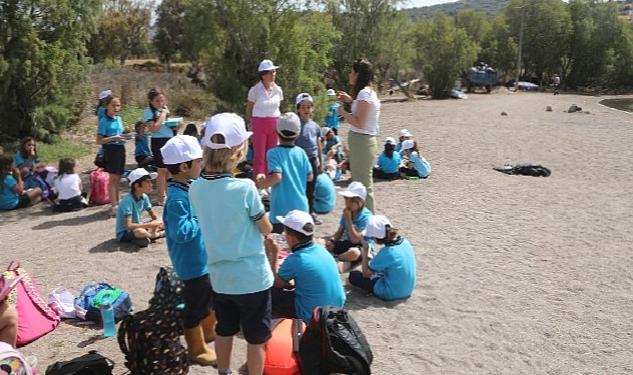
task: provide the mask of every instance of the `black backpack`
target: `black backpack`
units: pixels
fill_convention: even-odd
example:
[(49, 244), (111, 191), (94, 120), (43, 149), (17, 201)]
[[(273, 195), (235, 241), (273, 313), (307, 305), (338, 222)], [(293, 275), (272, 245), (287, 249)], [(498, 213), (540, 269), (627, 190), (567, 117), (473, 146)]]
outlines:
[(303, 375), (322, 375), (334, 373), (361, 375), (371, 375), (370, 366), (373, 360), (371, 349), (364, 335), (354, 320), (345, 309), (328, 306), (326, 307), (317, 307), (314, 312), (311, 321), (301, 339), (299, 347), (300, 364)]
[(111, 375), (114, 364), (111, 360), (103, 356), (96, 351), (92, 350), (89, 353), (65, 362), (57, 362), (47, 367), (45, 375)]
[(188, 373), (188, 361), (187, 352), (180, 342), (180, 336), (183, 332), (182, 310), (177, 307), (182, 302), (182, 282), (177, 279), (172, 269), (161, 268), (156, 278), (156, 288), (148, 309), (128, 316), (121, 322), (118, 332), (118, 344), (125, 357), (125, 366), (135, 375), (179, 375)]

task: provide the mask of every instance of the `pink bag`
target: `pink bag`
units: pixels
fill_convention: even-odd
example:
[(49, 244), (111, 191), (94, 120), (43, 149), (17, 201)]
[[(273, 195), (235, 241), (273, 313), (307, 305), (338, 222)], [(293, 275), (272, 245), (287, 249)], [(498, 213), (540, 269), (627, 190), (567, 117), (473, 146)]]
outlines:
[(53, 330), (59, 323), (61, 319), (56, 311), (51, 308), (41, 296), (34, 280), (24, 269), (20, 267), (18, 261), (13, 261), (8, 268), (3, 274), (4, 278), (9, 281), (20, 276), (24, 276), (10, 293), (8, 299), (10, 304), (14, 305), (17, 311), (18, 319), (17, 346), (23, 346), (35, 340)]
[(102, 168), (98, 168), (90, 173), (90, 179), (91, 191), (89, 199), (89, 203), (93, 205), (101, 205), (105, 204), (110, 203), (110, 199), (108, 191), (109, 178), (109, 174)]

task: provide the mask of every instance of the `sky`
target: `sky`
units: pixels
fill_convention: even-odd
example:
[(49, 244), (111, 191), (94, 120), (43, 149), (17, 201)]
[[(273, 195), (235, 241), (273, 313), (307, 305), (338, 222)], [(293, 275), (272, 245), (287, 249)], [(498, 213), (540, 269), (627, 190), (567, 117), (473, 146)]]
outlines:
[(455, 2), (458, 0), (405, 0), (405, 4), (403, 4), (402, 8), (407, 8), (418, 7), (434, 5), (438, 4)]

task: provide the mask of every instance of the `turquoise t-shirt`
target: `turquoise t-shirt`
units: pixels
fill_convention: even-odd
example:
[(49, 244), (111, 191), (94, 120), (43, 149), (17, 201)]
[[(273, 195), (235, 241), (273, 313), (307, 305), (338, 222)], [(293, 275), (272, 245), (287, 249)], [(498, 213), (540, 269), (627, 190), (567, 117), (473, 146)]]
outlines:
[(7, 175), (4, 179), (2, 186), (2, 191), (0, 191), (0, 209), (7, 210), (13, 209), (18, 205), (19, 201), (19, 195), (15, 193), (12, 189), (16, 186), (17, 180), (11, 175)]
[(325, 119), (325, 123), (327, 127), (334, 129), (338, 129), (340, 125), (339, 114), (338, 116), (337, 110), (340, 105), (338, 102), (333, 102), (328, 105), (328, 113)]
[(379, 278), (373, 288), (373, 294), (378, 297), (385, 300), (404, 299), (410, 296), (415, 287), (416, 281), (416, 264), (414, 250), (408, 240), (401, 238), (396, 241), (385, 246), (378, 253), (369, 264), (369, 268), (374, 272), (378, 273)]
[(40, 162), (38, 157), (36, 155), (33, 160), (29, 161), (27, 157), (23, 156), (22, 151), (20, 150), (16, 152), (15, 157), (14, 163), (17, 168), (20, 169), (24, 167), (29, 168), (27, 169), (32, 170), (34, 165)]
[(413, 151), (409, 156), (409, 160), (413, 163), (414, 167), (419, 175), (422, 177), (428, 177), (431, 172), (431, 165), (424, 157), (420, 156), (417, 152)]
[(254, 293), (269, 289), (273, 284), (274, 278), (264, 248), (263, 237), (256, 223), (266, 213), (253, 180), (247, 179), (237, 179), (228, 174), (212, 174), (204, 173), (192, 183), (188, 192), (195, 216), (197, 216), (207, 252), (209, 273), (214, 291), (218, 293), (236, 295)]
[(131, 193), (127, 195), (119, 202), (116, 215), (116, 238), (120, 240), (126, 231), (125, 222), (125, 217), (131, 216), (132, 222), (136, 224), (141, 223), (142, 213), (145, 211), (150, 211), (152, 207), (149, 197), (145, 194), (138, 200), (135, 199), (134, 195)]
[(135, 156), (139, 157), (142, 156), (148, 156), (152, 155), (149, 144), (150, 140), (150, 136), (147, 134), (143, 134), (145, 135), (136, 135), (135, 138)]
[(330, 212), (334, 209), (336, 202), (336, 192), (334, 183), (326, 173), (321, 173), (316, 176), (314, 207), (315, 212), (319, 214), (325, 214)]
[(308, 212), (309, 208), (306, 194), (307, 178), (312, 172), (311, 166), (307, 156), (303, 149), (297, 146), (290, 146), (280, 145), (271, 149), (267, 153), (268, 169), (269, 173), (280, 173), (282, 177), (281, 181), (272, 187), (271, 191), (270, 212), (270, 219), (272, 223), (279, 223), (275, 216), (284, 216), (290, 211), (295, 209)]
[(300, 244), (294, 247), (291, 254), (284, 260), (278, 272), (279, 277), (286, 281), (295, 280), (295, 309), (297, 317), (309, 322), (315, 307), (331, 305), (337, 307), (343, 307), (346, 299), (335, 259), (320, 245), (310, 242), (306, 244)]
[[(368, 208), (364, 206), (360, 212), (353, 218), (352, 222), (358, 231), (362, 231), (367, 227), (368, 221), (372, 214)], [(346, 221), (344, 215), (341, 215), (340, 224), (343, 228), (343, 233), (342, 240), (350, 240), (349, 232)]]
[[(122, 120), (120, 116), (111, 117), (106, 115), (100, 118), (97, 133), (105, 137), (109, 137), (123, 134), (124, 130), (123, 124)], [(121, 141), (108, 142), (107, 144), (114, 145), (122, 145), (125, 143), (122, 139)]]
[(378, 159), (378, 165), (381, 170), (385, 173), (395, 173), (399, 171), (400, 164), (401, 160), (400, 154), (395, 151), (392, 155), (392, 159), (386, 156), (385, 152), (382, 152)]
[[(151, 134), (151, 137), (156, 138), (171, 138), (174, 136), (173, 131), (170, 127), (166, 126), (164, 122), (163, 123), (158, 131)], [(144, 123), (152, 122), (159, 117), (160, 111), (151, 107), (147, 107), (143, 113), (143, 119)]]

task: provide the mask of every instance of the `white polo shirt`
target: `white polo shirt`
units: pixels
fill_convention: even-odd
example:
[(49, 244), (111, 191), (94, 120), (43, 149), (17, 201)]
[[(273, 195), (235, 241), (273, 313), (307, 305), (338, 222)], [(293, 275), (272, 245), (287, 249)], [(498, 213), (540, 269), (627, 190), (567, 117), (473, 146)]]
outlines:
[(82, 185), (81, 180), (78, 174), (65, 174), (60, 177), (54, 178), (53, 182), (53, 186), (58, 193), (58, 199), (63, 200), (67, 200), (81, 195), (82, 191), (81, 190)]
[(362, 101), (368, 102), (370, 105), (370, 109), (363, 128), (358, 128), (353, 126), (349, 127), (351, 131), (358, 133), (370, 135), (377, 135), (379, 131), (379, 120), (381, 104), (377, 96), (376, 92), (369, 87), (366, 87), (360, 91), (351, 106), (352, 114), (357, 115), (357, 102)]
[(283, 100), (283, 91), (277, 84), (273, 83), (271, 91), (267, 92), (262, 82), (260, 81), (249, 90), (248, 97), (248, 101), (255, 103), (252, 112), (252, 117), (280, 117), (281, 114), (279, 109), (281, 101)]

